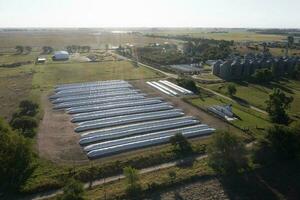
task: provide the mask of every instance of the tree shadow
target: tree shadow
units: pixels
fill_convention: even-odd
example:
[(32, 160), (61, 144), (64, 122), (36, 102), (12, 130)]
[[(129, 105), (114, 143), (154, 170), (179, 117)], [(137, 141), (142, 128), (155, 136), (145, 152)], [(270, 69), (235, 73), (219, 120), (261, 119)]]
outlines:
[(299, 163), (292, 162), (290, 163), (283, 163), (273, 164), (272, 166), (266, 167), (247, 173), (241, 175), (231, 176), (224, 176), (219, 179), (225, 191), (230, 199), (280, 199), (284, 198), (293, 200), (300, 199), (300, 182), (299, 184), (300, 176), (300, 167)]
[(245, 107), (249, 107), (250, 105), (250, 103), (246, 100), (242, 98), (235, 96), (230, 97), (237, 102), (239, 104)]
[(184, 200), (184, 199), (177, 190), (176, 192), (175, 190), (174, 195), (175, 200)]
[(196, 161), (195, 157), (191, 157), (187, 158), (184, 158), (180, 160), (180, 161), (176, 163), (176, 166), (180, 168), (189, 168), (193, 166), (195, 161)]
[(285, 92), (290, 94), (294, 94), (294, 91), (289, 88), (288, 87), (283, 85), (279, 82), (271, 82), (273, 83), (265, 84), (264, 86), (270, 89), (278, 88)]

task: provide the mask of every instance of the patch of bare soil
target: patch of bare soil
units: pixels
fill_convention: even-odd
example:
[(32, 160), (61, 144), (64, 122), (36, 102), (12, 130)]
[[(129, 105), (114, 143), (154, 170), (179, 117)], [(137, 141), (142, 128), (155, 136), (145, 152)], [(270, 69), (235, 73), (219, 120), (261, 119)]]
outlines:
[(223, 189), (222, 184), (216, 179), (208, 179), (210, 180), (200, 181), (171, 189), (171, 190), (156, 194), (144, 200), (182, 200), (180, 199), (189, 200), (220, 200), (229, 199), (224, 190)]
[(232, 131), (237, 132), (241, 131), (236, 128), (228, 124), (220, 119), (213, 116), (189, 104), (185, 102), (180, 98), (182, 97), (172, 97), (161, 92), (156, 89), (155, 89), (150, 86), (144, 81), (131, 81), (132, 85), (137, 88), (141, 90), (143, 92), (149, 94), (149, 96), (154, 97), (162, 97), (167, 101), (173, 104), (174, 107), (182, 109), (186, 115), (197, 117), (201, 122), (206, 124), (214, 128), (219, 129), (227, 130), (229, 129)]
[(37, 143), (39, 155), (44, 158), (49, 159), (52, 161), (57, 162), (80, 163), (88, 161), (88, 160), (78, 142), (80, 137), (79, 134), (75, 133), (74, 130), (75, 125), (70, 122), (70, 116), (63, 111), (57, 111), (52, 109), (52, 105), (48, 98), (48, 96), (44, 94), (41, 101), (44, 109), (44, 114), (43, 119), (40, 123), (39, 129), (37, 137)]

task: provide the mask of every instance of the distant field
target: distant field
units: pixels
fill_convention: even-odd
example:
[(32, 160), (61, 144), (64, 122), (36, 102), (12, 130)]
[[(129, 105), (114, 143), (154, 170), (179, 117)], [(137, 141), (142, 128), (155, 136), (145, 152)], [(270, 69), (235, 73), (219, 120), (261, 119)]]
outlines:
[(286, 36), (280, 35), (256, 34), (258, 33), (243, 31), (234, 31), (226, 33), (216, 33), (200, 31), (186, 30), (181, 30), (181, 31), (161, 32), (156, 32), (153, 34), (160, 35), (189, 35), (193, 37), (212, 39), (220, 40), (224, 40), (245, 41), (281, 41), (286, 39)]
[(34, 47), (36, 50), (44, 46), (51, 46), (56, 49), (60, 49), (65, 47), (69, 45), (88, 45), (94, 48), (103, 48), (104, 50), (106, 44), (110, 45), (110, 47), (115, 46), (124, 45), (128, 43), (136, 45), (145, 45), (149, 43), (155, 43), (172, 42), (172, 40), (146, 37), (139, 34), (131, 34), (127, 33), (119, 34), (115, 34), (107, 32), (87, 31), (76, 31), (66, 30), (64, 31), (60, 30), (58, 31), (51, 30), (47, 31), (30, 31), (4, 32), (0, 32), (0, 49), (8, 51), (8, 50), (12, 51), (12, 49), (17, 45), (21, 45)]
[[(271, 83), (273, 84), (263, 86), (254, 84), (239, 84), (237, 83), (235, 84), (237, 88), (237, 92), (235, 96), (253, 105), (262, 109), (265, 109), (266, 107), (265, 101), (268, 99), (269, 95), (272, 91), (276, 87), (280, 88), (288, 94), (286, 95), (293, 96), (294, 100), (289, 111), (291, 114), (300, 115), (300, 82), (291, 80), (289, 81), (282, 81), (279, 83)], [(223, 83), (219, 84), (215, 84), (203, 85), (217, 92), (227, 95), (226, 83)]]
[[(0, 68), (0, 104), (1, 106), (0, 115), (7, 119), (10, 119), (11, 115), (17, 108), (20, 101), (24, 99), (32, 98), (39, 101), (41, 93), (52, 88), (57, 84), (65, 83), (78, 82), (95, 81), (99, 80), (122, 79), (130, 80), (137, 79), (145, 79), (161, 77), (163, 76), (159, 73), (144, 67), (135, 67), (130, 62), (124, 61), (106, 61), (108, 62), (90, 63), (69, 63), (59, 62), (55, 63), (51, 62), (49, 64), (41, 65), (29, 65), (13, 68)], [(5, 55), (6, 59), (0, 61), (8, 63), (12, 62), (32, 60), (36, 55), (35, 53), (28, 55)]]

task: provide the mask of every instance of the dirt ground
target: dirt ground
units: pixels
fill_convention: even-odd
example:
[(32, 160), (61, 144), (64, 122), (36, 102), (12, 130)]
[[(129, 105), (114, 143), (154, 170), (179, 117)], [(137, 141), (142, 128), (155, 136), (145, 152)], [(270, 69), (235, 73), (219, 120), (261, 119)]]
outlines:
[(235, 128), (236, 127), (231, 126), (225, 122), (220, 119), (213, 116), (185, 102), (181, 99), (183, 97), (172, 97), (161, 92), (148, 85), (145, 81), (131, 81), (132, 85), (139, 89), (143, 92), (149, 94), (149, 96), (157, 97), (161, 96), (162, 97), (168, 102), (172, 103), (174, 107), (182, 109), (186, 115), (197, 117), (201, 122), (206, 124), (214, 128), (218, 129), (222, 129), (226, 130), (231, 129), (229, 130), (237, 132), (241, 131)]
[[(54, 162), (61, 163), (70, 163), (83, 164), (89, 161), (78, 142), (80, 138), (79, 134), (75, 133), (74, 129), (76, 125), (70, 122), (70, 116), (63, 111), (53, 110), (52, 105), (48, 98), (49, 94), (44, 94), (42, 97), (42, 101), (44, 112), (43, 120), (41, 121), (37, 138), (37, 146), (40, 156), (44, 158), (49, 159)], [(218, 129), (229, 129), (239, 131), (225, 122), (206, 113), (181, 100), (181, 97), (170, 97), (149, 86), (143, 79), (138, 81), (131, 81), (132, 85), (136, 88), (141, 90), (141, 92), (148, 94), (148, 97), (163, 97), (168, 102), (172, 103), (176, 108), (180, 108), (188, 115), (196, 117), (203, 123), (207, 124), (212, 127)], [(155, 147), (151, 147), (147, 148), (115, 155), (110, 157), (99, 159), (102, 162), (106, 160), (117, 160), (137, 154), (143, 154), (143, 152), (161, 148), (163, 146), (159, 146)]]
[(200, 181), (193, 183), (188, 184), (175, 188), (171, 189), (173, 190), (157, 193), (148, 198), (144, 199), (145, 200), (178, 200), (182, 199), (189, 200), (200, 200), (198, 199), (207, 200), (214, 200), (223, 199), (221, 200), (229, 199), (226, 193), (223, 189), (222, 184), (217, 180), (219, 179), (210, 179), (206, 180)]
[(44, 114), (43, 119), (40, 124), (37, 138), (38, 144), (38, 150), (41, 157), (48, 159), (55, 162), (83, 162), (88, 160), (78, 142), (80, 138), (78, 134), (74, 132), (75, 125), (70, 122), (70, 116), (63, 111), (57, 111), (52, 109), (52, 105), (48, 98), (48, 95), (44, 94), (42, 97), (42, 102), (44, 110)]

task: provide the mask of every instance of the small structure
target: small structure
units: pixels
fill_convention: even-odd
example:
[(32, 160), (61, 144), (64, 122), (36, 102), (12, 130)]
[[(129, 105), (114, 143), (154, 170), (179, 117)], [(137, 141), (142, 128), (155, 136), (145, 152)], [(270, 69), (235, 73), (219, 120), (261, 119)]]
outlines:
[(201, 72), (201, 68), (200, 70), (201, 65), (198, 63), (194, 63), (192, 64), (185, 64), (169, 65), (169, 66), (171, 69), (180, 73), (187, 74), (200, 74)]
[(46, 62), (46, 58), (40, 57), (39, 56), (36, 60), (36, 64), (44, 64)]
[(232, 107), (231, 105), (227, 105), (223, 106), (215, 105), (216, 106), (212, 106), (208, 108), (208, 112), (209, 111), (228, 121), (232, 121), (236, 119), (237, 119), (232, 111)]
[(68, 60), (69, 58), (69, 53), (66, 51), (56, 51), (52, 57), (52, 59), (56, 61), (63, 60)]

